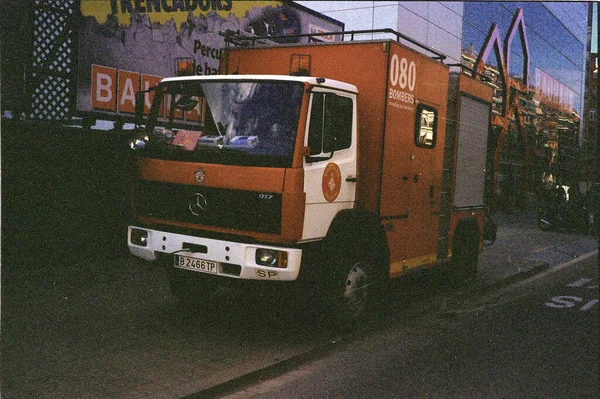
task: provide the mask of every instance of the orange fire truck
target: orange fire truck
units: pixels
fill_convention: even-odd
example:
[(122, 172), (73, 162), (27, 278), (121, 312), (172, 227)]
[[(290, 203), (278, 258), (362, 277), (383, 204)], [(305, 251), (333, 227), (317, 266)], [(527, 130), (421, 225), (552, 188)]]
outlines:
[[(172, 292), (183, 301), (200, 301), (226, 279), (261, 280), (263, 284), (298, 281), (314, 285), (334, 317), (359, 318), (387, 280), (424, 267), (447, 263), (467, 274), (475, 273), (483, 240), (485, 209), (484, 198), (487, 139), (490, 127), (492, 88), (463, 74), (451, 73), (440, 54), (392, 31), (396, 39), (230, 47), (223, 54), (220, 75), (167, 77), (141, 97), (153, 102), (141, 136), (130, 144), (138, 152), (138, 170), (132, 197), (133, 224), (129, 228), (128, 245), (132, 254), (148, 260), (166, 259)], [(241, 37), (230, 36), (230, 42), (247, 40)]]

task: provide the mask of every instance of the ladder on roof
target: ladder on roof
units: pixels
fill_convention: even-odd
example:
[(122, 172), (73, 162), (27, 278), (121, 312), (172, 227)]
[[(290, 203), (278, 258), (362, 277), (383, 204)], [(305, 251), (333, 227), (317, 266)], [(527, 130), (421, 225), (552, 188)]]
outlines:
[(245, 47), (260, 45), (279, 45), (278, 40), (285, 40), (307, 38), (309, 42), (321, 42), (318, 38), (322, 36), (333, 36), (340, 37), (340, 41), (355, 41), (356, 37), (371, 34), (384, 34), (391, 35), (398, 42), (404, 41), (410, 43), (431, 54), (430, 58), (438, 60), (443, 63), (447, 56), (435, 49), (390, 28), (382, 29), (360, 30), (332, 32), (325, 32), (270, 36), (256, 36), (246, 32), (229, 30), (221, 31), (218, 33), (225, 38), (226, 48), (231, 45)]

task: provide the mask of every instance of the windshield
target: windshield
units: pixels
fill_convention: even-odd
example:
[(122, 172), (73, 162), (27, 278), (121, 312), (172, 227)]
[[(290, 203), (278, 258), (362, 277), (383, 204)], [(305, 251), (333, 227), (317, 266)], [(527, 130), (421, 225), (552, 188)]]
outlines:
[(264, 166), (287, 167), (291, 166), (303, 92), (303, 84), (298, 82), (258, 81), (182, 81), (162, 83), (158, 86), (148, 122), (148, 133), (141, 146), (147, 156), (165, 159), (198, 162)]

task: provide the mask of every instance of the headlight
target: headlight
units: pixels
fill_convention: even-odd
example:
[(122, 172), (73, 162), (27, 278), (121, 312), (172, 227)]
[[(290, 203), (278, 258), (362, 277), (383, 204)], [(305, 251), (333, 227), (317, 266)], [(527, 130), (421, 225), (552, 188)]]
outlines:
[(148, 245), (148, 231), (139, 229), (132, 228), (131, 231), (130, 236), (130, 240), (131, 244), (140, 246), (144, 246), (144, 247)]
[(129, 146), (134, 150), (137, 150), (145, 148), (149, 139), (147, 135), (143, 137), (135, 139), (131, 139), (129, 142)]
[(262, 248), (258, 248), (256, 251), (255, 260), (256, 264), (263, 266), (282, 268), (287, 268), (287, 252), (269, 249)]

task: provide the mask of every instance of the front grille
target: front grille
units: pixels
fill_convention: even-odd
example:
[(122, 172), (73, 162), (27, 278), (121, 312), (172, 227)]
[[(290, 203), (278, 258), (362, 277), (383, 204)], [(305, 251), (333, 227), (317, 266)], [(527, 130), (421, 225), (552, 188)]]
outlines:
[(281, 194), (216, 188), (145, 181), (140, 181), (135, 195), (135, 208), (137, 216), (147, 216), (170, 221), (192, 223), (200, 225), (227, 228), (238, 230), (264, 233), (281, 234)]

